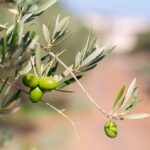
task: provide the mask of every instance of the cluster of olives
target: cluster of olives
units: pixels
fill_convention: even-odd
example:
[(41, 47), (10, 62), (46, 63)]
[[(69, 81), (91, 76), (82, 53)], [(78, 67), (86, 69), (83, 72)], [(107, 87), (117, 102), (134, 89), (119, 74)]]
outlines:
[(118, 131), (116, 123), (112, 120), (110, 120), (106, 122), (104, 126), (104, 130), (106, 134), (108, 137), (113, 138), (117, 137)]
[(51, 77), (42, 77), (40, 78), (36, 75), (32, 73), (27, 73), (22, 79), (23, 84), (28, 87), (31, 88), (29, 92), (29, 96), (31, 101), (34, 103), (38, 102), (42, 99), (43, 95), (44, 92), (48, 90), (52, 90), (56, 88), (57, 86), (57, 81)]

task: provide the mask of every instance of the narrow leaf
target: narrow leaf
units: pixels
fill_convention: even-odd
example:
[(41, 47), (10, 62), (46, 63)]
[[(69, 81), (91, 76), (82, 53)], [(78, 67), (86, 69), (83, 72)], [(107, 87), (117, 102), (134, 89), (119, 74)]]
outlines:
[(83, 66), (89, 63), (99, 56), (101, 53), (105, 48), (106, 47), (101, 47), (103, 48), (98, 48), (91, 54), (82, 62), (81, 66)]
[(55, 89), (56, 91), (66, 93), (74, 93), (74, 91), (66, 90), (59, 89)]
[(48, 44), (50, 41), (50, 35), (49, 30), (45, 24), (43, 24), (43, 34), (46, 41)]
[(128, 89), (127, 93), (125, 97), (124, 104), (123, 102), (122, 108), (128, 103), (132, 94), (135, 87), (136, 81), (136, 79), (134, 79), (131, 83)]
[(113, 104), (113, 109), (114, 109), (116, 105), (117, 105), (123, 94), (125, 90), (125, 85), (123, 85), (120, 91), (119, 91), (117, 96)]
[(125, 108), (124, 112), (126, 113), (133, 109), (133, 108), (139, 104), (139, 102), (137, 101), (133, 101), (132, 103)]
[[(77, 81), (73, 78), (71, 78), (67, 80), (62, 83), (59, 84), (57, 88), (57, 89), (61, 89)], [(82, 76), (80, 75), (81, 76), (77, 76), (78, 81)]]
[(31, 71), (32, 69), (32, 65), (30, 61), (28, 61), (27, 65), (21, 70), (19, 74), (20, 76), (25, 74)]
[(75, 59), (75, 68), (76, 68), (80, 65), (81, 59), (81, 52), (78, 52)]
[(54, 76), (55, 73), (58, 67), (58, 62), (51, 68), (50, 69), (47, 75), (50, 76)]
[(141, 119), (145, 118), (150, 117), (150, 114), (144, 113), (140, 113), (138, 114), (129, 114), (122, 117), (125, 119)]
[(58, 1), (56, 0), (47, 0), (49, 1), (45, 3), (41, 6), (40, 6), (36, 12), (34, 12), (34, 15), (38, 15), (42, 13), (50, 7), (55, 3)]

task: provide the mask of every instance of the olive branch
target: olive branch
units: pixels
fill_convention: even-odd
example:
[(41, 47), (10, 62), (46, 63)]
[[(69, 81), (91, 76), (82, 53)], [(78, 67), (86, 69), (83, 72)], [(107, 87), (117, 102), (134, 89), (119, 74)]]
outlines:
[[(36, 32), (31, 30), (25, 32), (24, 29), (27, 25), (33, 26), (33, 21), (42, 14), (58, 0), (51, 0), (46, 2), (40, 5), (37, 0), (32, 1), (18, 0), (16, 2), (16, 9), (11, 9), (10, 13), (13, 13), (15, 19), (13, 25), (4, 25), (0, 24), (0, 69), (4, 72), (5, 80), (2, 74), (0, 78), (0, 82), (2, 83), (0, 90), (1, 103), (0, 104), (0, 114), (12, 113), (16, 111), (19, 103), (21, 99), (21, 93), (26, 93), (24, 94), (30, 95), (30, 90), (29, 92), (22, 88), (18, 83), (22, 77), (29, 73), (33, 73), (34, 74), (41, 79), (43, 77), (50, 77), (55, 80), (58, 84), (56, 88), (52, 89), (56, 91), (61, 92), (69, 93), (74, 91), (63, 89), (73, 83), (77, 83), (81, 89), (90, 101), (94, 107), (98, 109), (102, 114), (108, 118), (113, 120), (134, 119), (139, 119), (143, 118), (150, 117), (150, 114), (146, 113), (130, 114), (131, 110), (139, 104), (142, 100), (138, 100), (138, 89), (136, 86), (136, 78), (132, 81), (125, 95), (124, 96), (126, 86), (124, 84), (119, 91), (115, 100), (112, 106), (112, 110), (108, 112), (98, 105), (79, 80), (84, 76), (83, 72), (84, 73), (89, 71), (95, 68), (99, 62), (109, 55), (110, 55), (115, 46), (109, 48), (104, 46), (100, 48), (96, 43), (96, 39), (93, 35), (91, 29), (85, 46), (82, 51), (79, 51), (76, 55), (72, 65), (68, 66), (58, 57), (66, 51), (65, 49), (58, 52), (56, 50), (56, 46), (66, 41), (73, 34), (69, 34), (67, 27), (69, 23), (69, 17), (65, 17), (61, 19), (60, 15), (57, 16), (53, 29), (48, 27), (46, 24), (43, 24), (43, 36), (45, 40), (45, 43), (39, 43), (39, 35), (36, 35)], [(75, 123), (62, 111), (58, 109), (49, 103), (39, 99), (42, 103), (55, 110), (56, 111), (71, 123), (74, 133), (78, 139), (79, 137), (76, 131)], [(108, 130), (111, 125), (116, 128), (115, 122), (110, 122), (106, 124), (106, 134), (111, 137), (117, 136)], [(58, 74), (57, 70), (59, 65), (63, 66), (65, 70)], [(5, 76), (9, 71), (9, 76), (7, 77)], [(117, 133), (115, 128), (115, 133)]]

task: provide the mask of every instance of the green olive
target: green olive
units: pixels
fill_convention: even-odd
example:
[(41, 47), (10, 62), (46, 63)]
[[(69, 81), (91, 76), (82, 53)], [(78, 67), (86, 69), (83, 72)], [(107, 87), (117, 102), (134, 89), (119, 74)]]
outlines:
[(57, 81), (51, 77), (42, 77), (39, 82), (39, 87), (44, 90), (51, 90), (56, 88), (57, 86)]
[(38, 76), (34, 75), (36, 74), (31, 73), (27, 73), (22, 79), (23, 84), (28, 87), (34, 88), (34, 87), (38, 86), (39, 80)]
[(117, 126), (115, 122), (111, 120), (110, 120), (106, 122), (104, 126), (104, 128), (105, 132), (108, 137), (113, 138), (117, 137), (118, 131)]
[(30, 100), (34, 103), (38, 102), (42, 99), (43, 93), (43, 91), (38, 87), (37, 87), (33, 89), (32, 88), (29, 94)]

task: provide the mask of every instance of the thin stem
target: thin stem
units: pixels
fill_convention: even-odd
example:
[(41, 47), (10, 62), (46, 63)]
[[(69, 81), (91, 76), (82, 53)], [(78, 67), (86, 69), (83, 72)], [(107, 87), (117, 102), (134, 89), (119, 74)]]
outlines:
[(74, 121), (67, 116), (67, 115), (63, 113), (64, 112), (60, 110), (55, 107), (49, 103), (48, 102), (40, 101), (44, 104), (45, 104), (50, 107), (61, 115), (69, 121), (72, 126), (74, 134), (76, 137), (78, 141), (80, 139), (76, 130), (76, 127)]
[[(62, 60), (57, 57), (58, 56), (53, 53), (54, 52), (49, 52), (49, 53), (52, 57), (56, 58), (59, 63), (66, 69), (68, 70), (68, 71), (76, 81), (77, 82), (79, 86), (85, 94), (89, 99), (91, 102), (102, 114), (107, 115), (109, 114), (99, 106), (90, 95), (83, 86), (80, 82), (75, 75), (68, 67)], [(47, 48), (46, 50), (48, 51)]]

